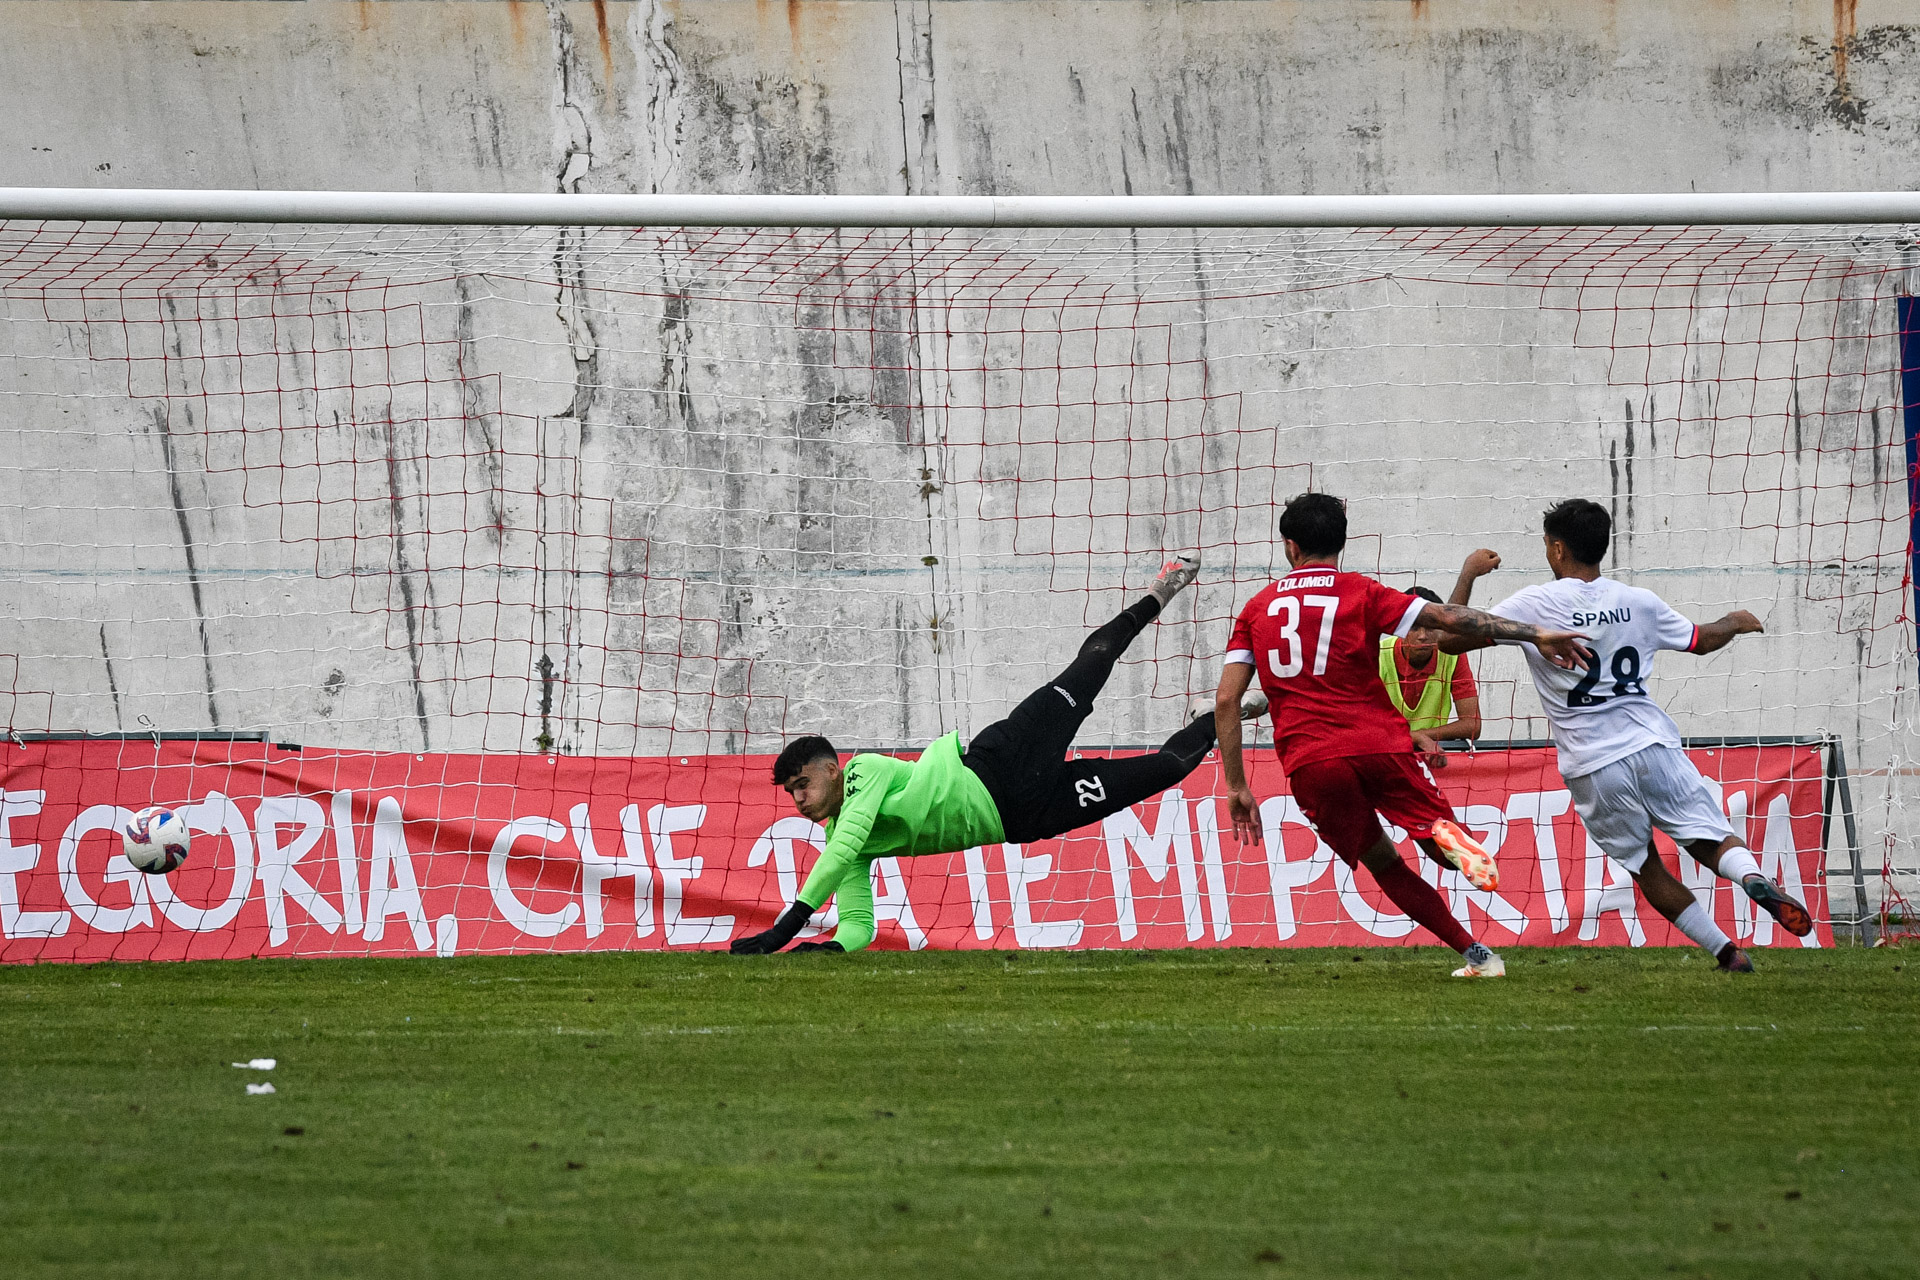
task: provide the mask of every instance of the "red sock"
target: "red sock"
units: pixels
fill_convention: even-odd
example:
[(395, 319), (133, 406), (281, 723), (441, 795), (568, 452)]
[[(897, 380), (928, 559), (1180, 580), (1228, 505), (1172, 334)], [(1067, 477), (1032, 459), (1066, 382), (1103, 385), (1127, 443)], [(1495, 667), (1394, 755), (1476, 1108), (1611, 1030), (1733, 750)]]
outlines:
[(1411, 869), (1396, 855), (1390, 865), (1383, 870), (1371, 870), (1374, 878), (1385, 895), (1406, 914), (1457, 952), (1464, 953), (1472, 943), (1472, 938), (1453, 916), (1439, 892)]

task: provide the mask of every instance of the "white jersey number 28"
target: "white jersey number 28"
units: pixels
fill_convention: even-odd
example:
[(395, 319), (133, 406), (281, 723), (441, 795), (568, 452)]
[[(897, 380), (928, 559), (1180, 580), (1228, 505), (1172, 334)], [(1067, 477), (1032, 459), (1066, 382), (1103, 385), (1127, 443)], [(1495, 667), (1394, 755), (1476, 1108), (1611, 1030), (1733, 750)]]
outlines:
[[(1630, 645), (1614, 650), (1610, 659), (1597, 649), (1584, 657), (1588, 670), (1568, 694), (1567, 702), (1570, 707), (1596, 706), (1613, 698), (1646, 694), (1643, 678), (1643, 662), (1640, 652)], [(1608, 669), (1613, 677), (1611, 694), (1595, 692)]]
[(1280, 619), (1278, 638), (1286, 652), (1283, 660), (1281, 646), (1266, 651), (1269, 671), (1276, 680), (1299, 676), (1305, 665), (1305, 650), (1300, 633), (1302, 603), (1320, 612), (1319, 628), (1314, 650), (1312, 674), (1318, 676), (1326, 673), (1334, 626), (1334, 618), (1340, 602), (1339, 596), (1309, 595), (1299, 597), (1278, 594), (1269, 606), (1268, 615)]

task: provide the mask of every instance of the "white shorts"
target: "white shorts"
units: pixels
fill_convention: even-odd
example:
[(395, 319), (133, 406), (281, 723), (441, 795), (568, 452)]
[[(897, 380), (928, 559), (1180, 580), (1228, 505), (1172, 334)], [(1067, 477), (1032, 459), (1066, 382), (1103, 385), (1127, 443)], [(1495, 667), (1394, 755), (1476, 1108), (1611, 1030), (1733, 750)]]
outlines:
[(1636, 874), (1646, 859), (1654, 825), (1681, 844), (1702, 840), (1720, 841), (1734, 834), (1713, 791), (1683, 751), (1655, 744), (1589, 774), (1566, 780), (1578, 813), (1589, 834), (1609, 856)]

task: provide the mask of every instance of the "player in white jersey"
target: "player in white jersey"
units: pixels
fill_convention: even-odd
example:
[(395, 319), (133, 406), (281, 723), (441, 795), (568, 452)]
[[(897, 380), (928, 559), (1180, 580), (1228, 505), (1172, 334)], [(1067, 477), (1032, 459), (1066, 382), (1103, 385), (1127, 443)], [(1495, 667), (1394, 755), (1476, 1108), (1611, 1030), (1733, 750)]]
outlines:
[[(1589, 636), (1592, 654), (1582, 671), (1558, 668), (1527, 645), (1523, 649), (1558, 749), (1558, 763), (1584, 825), (1600, 847), (1630, 873), (1650, 904), (1732, 972), (1751, 972), (1751, 962), (1656, 855), (1650, 838), (1656, 825), (1700, 863), (1739, 885), (1790, 932), (1803, 937), (1813, 928), (1806, 908), (1762, 875), (1752, 854), (1727, 823), (1716, 794), (1684, 753), (1676, 724), (1646, 693), (1654, 658), (1661, 649), (1706, 654), (1722, 648), (1738, 635), (1763, 631), (1759, 619), (1744, 609), (1697, 627), (1652, 592), (1608, 579), (1598, 569), (1609, 545), (1611, 518), (1604, 506), (1572, 498), (1547, 511), (1543, 522), (1546, 556), (1555, 581), (1528, 587), (1489, 610), (1497, 616), (1551, 630), (1577, 631)], [(1450, 650), (1477, 646), (1451, 637), (1442, 646)]]

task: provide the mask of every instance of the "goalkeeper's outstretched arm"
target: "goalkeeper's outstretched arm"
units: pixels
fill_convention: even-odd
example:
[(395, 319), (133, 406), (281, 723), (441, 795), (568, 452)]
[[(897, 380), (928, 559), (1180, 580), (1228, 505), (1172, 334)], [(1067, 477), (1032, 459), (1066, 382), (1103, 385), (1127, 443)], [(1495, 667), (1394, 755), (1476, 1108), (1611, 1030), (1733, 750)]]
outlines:
[(881, 785), (869, 785), (863, 769), (872, 761), (857, 757), (843, 774), (825, 739), (800, 739), (799, 746), (818, 741), (820, 752), (779, 783), (792, 795), (800, 813), (811, 820), (831, 822), (830, 836), (799, 895), (767, 932), (735, 939), (728, 948), (734, 954), (769, 954), (783, 949), (831, 897), (839, 900), (841, 923), (832, 943), (806, 943), (796, 950), (862, 950), (874, 936), (872, 889), (866, 860), (861, 856), (885, 794)]
[(847, 857), (829, 848), (822, 855), (799, 894), (769, 931), (737, 939), (729, 946), (732, 954), (768, 954), (782, 950), (830, 899), (838, 902), (839, 924), (832, 941), (802, 943), (793, 950), (842, 952), (863, 950), (876, 935), (871, 874), (866, 861), (858, 857)]
[(741, 955), (771, 954), (784, 948), (805, 925), (816, 909), (801, 899), (796, 899), (783, 913), (771, 928), (761, 933), (734, 939), (728, 948), (732, 954)]

